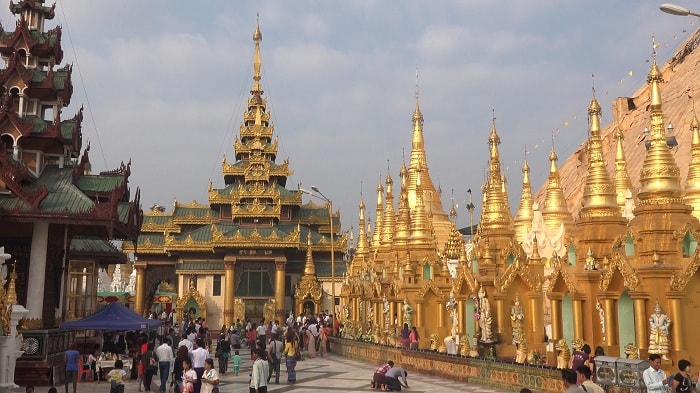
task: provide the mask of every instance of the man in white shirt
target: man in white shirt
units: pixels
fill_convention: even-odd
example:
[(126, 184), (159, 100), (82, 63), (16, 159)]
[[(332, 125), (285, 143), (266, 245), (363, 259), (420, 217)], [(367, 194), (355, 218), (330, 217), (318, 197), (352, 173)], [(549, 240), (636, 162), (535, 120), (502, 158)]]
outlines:
[(259, 349), (252, 352), (253, 363), (249, 387), (249, 393), (267, 393), (267, 380), (269, 373), (269, 365), (267, 361), (263, 360), (265, 349)]
[(643, 372), (643, 377), (648, 393), (667, 393), (670, 389), (669, 381), (664, 371), (660, 369), (661, 363), (661, 356), (657, 354), (650, 354), (649, 357), (650, 367)]
[(155, 353), (159, 361), (159, 373), (161, 384), (159, 390), (161, 392), (165, 392), (166, 390), (170, 369), (171, 364), (174, 360), (173, 352), (170, 346), (170, 339), (166, 337), (161, 345), (156, 348)]
[(188, 351), (188, 352), (193, 350), (193, 342), (188, 339), (187, 334), (183, 334), (182, 337), (181, 341), (179, 342), (177, 346), (178, 348), (182, 346), (183, 346), (187, 347)]
[(190, 356), (192, 360), (192, 367), (197, 374), (197, 380), (194, 385), (194, 393), (200, 393), (201, 389), (201, 379), (204, 372), (204, 364), (206, 359), (210, 358), (209, 351), (205, 349), (204, 339), (197, 339), (195, 342), (195, 348), (190, 352)]

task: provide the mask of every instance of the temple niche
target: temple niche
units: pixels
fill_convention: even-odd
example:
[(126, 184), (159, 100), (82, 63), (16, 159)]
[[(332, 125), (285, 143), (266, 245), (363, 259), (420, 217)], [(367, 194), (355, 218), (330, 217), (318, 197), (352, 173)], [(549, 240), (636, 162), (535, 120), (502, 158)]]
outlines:
[[(645, 85), (632, 95), (612, 102), (612, 117), (603, 125), (603, 110), (594, 92), (588, 104), (588, 139), (560, 165), (554, 143), (549, 153), (549, 177), (539, 190), (533, 192), (527, 158), (523, 164), (522, 192), (516, 215), (512, 215), (499, 149), (501, 141), (494, 122), (488, 138), (488, 169), (481, 196), (482, 206), (476, 231), (466, 245), (454, 226), (453, 213), (445, 217), (430, 177), (424, 148), (423, 119), (417, 100), (414, 112), (410, 165), (402, 164), (398, 196), (391, 175), (378, 185), (374, 228), (370, 228), (364, 201), (360, 201), (358, 233), (354, 253), (342, 291), (343, 320), (351, 338), (388, 344), (393, 343), (391, 334), (373, 334), (385, 298), (397, 333), (407, 310), (411, 310), (410, 321), (421, 334), (420, 348), (453, 353), (452, 336), (468, 337), (471, 353), (522, 362), (543, 361), (556, 366), (557, 346), (586, 343), (592, 347), (601, 346), (609, 356), (624, 356), (623, 347), (636, 348), (641, 359), (654, 352), (665, 356), (664, 368), (670, 369), (681, 358), (693, 360), (693, 354), (700, 353), (700, 342), (690, 334), (698, 323), (695, 295), (700, 287), (700, 256), (697, 245), (700, 229), (700, 125), (690, 100), (681, 92), (698, 90), (700, 81), (693, 79), (689, 91), (687, 75), (694, 75), (693, 65), (700, 61), (700, 32), (696, 32), (661, 69), (654, 54)], [(488, 299), (488, 327), (482, 319), (484, 299)], [(453, 229), (444, 233), (432, 229), (446, 226)], [(444, 307), (450, 303), (453, 293), (457, 307)], [(451, 321), (456, 309), (457, 323)]]

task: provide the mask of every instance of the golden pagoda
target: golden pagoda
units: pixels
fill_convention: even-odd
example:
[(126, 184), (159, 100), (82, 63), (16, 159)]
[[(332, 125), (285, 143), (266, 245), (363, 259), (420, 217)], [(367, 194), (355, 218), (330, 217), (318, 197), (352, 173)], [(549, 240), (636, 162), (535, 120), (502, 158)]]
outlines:
[[(209, 182), (207, 204), (194, 202), (186, 204), (175, 201), (171, 213), (156, 209), (146, 214), (137, 247), (126, 247), (136, 251), (136, 311), (143, 314), (152, 308), (150, 300), (161, 282), (176, 282), (180, 292), (175, 306), (179, 319), (186, 315), (205, 317), (210, 326), (229, 325), (237, 319), (250, 318), (258, 320), (270, 309), (278, 321), (284, 321), (286, 311), (314, 313), (333, 309), (329, 299), (319, 299), (321, 291), (331, 292), (331, 249), (335, 250), (335, 260), (342, 260), (347, 236), (340, 234), (340, 214), (334, 211), (330, 218), (328, 206), (302, 202), (303, 189), (286, 189), (287, 178), (292, 174), (288, 159), (277, 164), (278, 143), (261, 83), (261, 50), (262, 34), (257, 24), (254, 32), (253, 81), (243, 118), (234, 144), (235, 160), (230, 163), (224, 155), (222, 162), (223, 188), (216, 188)], [(345, 263), (335, 264), (335, 278), (345, 274)]]
[[(700, 88), (694, 67), (700, 60), (700, 32), (696, 32), (661, 69), (657, 64), (655, 48), (646, 84), (630, 97), (621, 97), (614, 101), (612, 121), (603, 126), (603, 108), (594, 93), (588, 104), (589, 132), (587, 140), (560, 167), (554, 145), (550, 152), (549, 179), (533, 196), (528, 161), (523, 164), (522, 194), (516, 216), (512, 218), (498, 146), (501, 142), (494, 123), (488, 136), (489, 162), (484, 184), (478, 228), (468, 253), (453, 224), (445, 240), (439, 239), (434, 210), (424, 208), (434, 203), (423, 190), (434, 190), (423, 161), (422, 114), (416, 102), (411, 165), (400, 173), (402, 182), (391, 245), (350, 261), (353, 274), (344, 284), (341, 296), (349, 309), (347, 320), (364, 340), (391, 344), (391, 336), (371, 332), (390, 331), (408, 319), (427, 340), (421, 340), (420, 347), (444, 351), (438, 344), (458, 336), (476, 340), (471, 349), (507, 360), (514, 360), (518, 342), (523, 342), (555, 366), (557, 354), (548, 343), (583, 342), (604, 348), (607, 355), (624, 357), (623, 348), (637, 348), (642, 359), (653, 353), (662, 354), (666, 371), (672, 371), (680, 358), (696, 362), (700, 346), (693, 333), (698, 321), (695, 296), (700, 285), (700, 253), (697, 240), (700, 234), (700, 126), (688, 95)], [(386, 220), (382, 187), (378, 194), (378, 220)], [(451, 327), (453, 310), (457, 310), (457, 324)], [(523, 325), (514, 325), (516, 314)]]

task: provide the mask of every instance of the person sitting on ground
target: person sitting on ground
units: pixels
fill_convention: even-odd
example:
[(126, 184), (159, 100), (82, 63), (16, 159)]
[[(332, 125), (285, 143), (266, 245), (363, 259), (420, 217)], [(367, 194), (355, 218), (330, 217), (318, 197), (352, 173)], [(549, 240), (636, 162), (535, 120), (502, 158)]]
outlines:
[(401, 391), (401, 387), (409, 388), (407, 381), (407, 371), (406, 371), (400, 367), (391, 367), (386, 373), (384, 379), (384, 385), (382, 389), (384, 391)]
[(576, 369), (577, 377), (577, 381), (583, 390), (587, 393), (605, 393), (604, 389), (598, 385), (594, 383), (591, 379), (592, 374), (590, 368), (586, 365), (581, 365)]
[(371, 388), (376, 389), (380, 389), (385, 383), (385, 376), (386, 372), (394, 366), (394, 361), (388, 361), (387, 363), (377, 368), (374, 373), (370, 385)]
[(110, 393), (124, 393), (124, 380), (128, 378), (128, 374), (123, 368), (123, 360), (116, 360), (114, 364), (114, 368), (107, 374), (106, 378), (110, 385)]

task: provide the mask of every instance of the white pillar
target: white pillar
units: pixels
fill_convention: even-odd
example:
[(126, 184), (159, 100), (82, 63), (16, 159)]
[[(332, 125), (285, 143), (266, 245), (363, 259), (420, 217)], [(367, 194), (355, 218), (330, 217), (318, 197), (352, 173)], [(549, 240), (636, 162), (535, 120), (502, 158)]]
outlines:
[(43, 319), (43, 308), (47, 251), (48, 243), (48, 234), (49, 224), (45, 222), (34, 223), (31, 247), (29, 269), (27, 299), (27, 305), (28, 313), (26, 319), (40, 321)]

